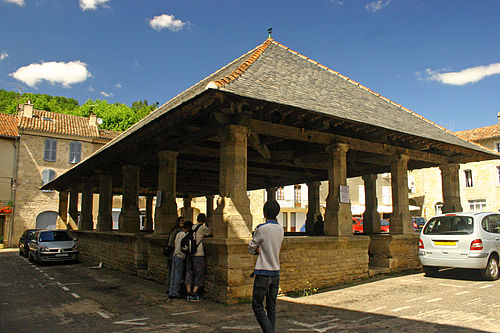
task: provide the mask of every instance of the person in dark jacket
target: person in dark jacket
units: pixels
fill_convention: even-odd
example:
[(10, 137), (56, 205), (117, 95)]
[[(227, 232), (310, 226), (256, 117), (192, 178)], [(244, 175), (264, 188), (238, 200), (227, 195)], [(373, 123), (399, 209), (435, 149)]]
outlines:
[(324, 230), (324, 223), (322, 215), (318, 215), (313, 227), (313, 235), (316, 236), (321, 236), (325, 235)]

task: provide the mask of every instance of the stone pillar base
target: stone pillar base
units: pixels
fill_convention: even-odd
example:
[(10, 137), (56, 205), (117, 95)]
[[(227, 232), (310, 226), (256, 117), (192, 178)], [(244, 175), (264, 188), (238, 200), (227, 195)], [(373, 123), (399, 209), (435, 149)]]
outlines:
[(370, 267), (388, 268), (392, 272), (401, 271), (420, 268), (421, 266), (418, 256), (418, 244), (419, 234), (394, 235), (386, 234), (384, 235), (370, 235), (371, 239), (369, 249), (370, 262)]

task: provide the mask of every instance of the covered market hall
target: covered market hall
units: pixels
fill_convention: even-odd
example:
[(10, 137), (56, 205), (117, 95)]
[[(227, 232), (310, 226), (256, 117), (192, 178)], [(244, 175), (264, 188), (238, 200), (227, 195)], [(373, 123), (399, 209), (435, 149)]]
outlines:
[[(79, 164), (41, 188), (59, 191), (59, 217), (78, 237), (82, 261), (102, 262), (108, 267), (167, 283), (168, 265), (161, 252), (168, 233), (175, 224), (178, 210), (175, 198), (183, 198), (187, 207), (191, 198), (207, 197), (208, 226), (214, 231), (214, 238), (205, 240), (207, 270), (206, 297), (215, 301), (234, 303), (251, 297), (253, 280), (250, 276), (255, 260), (246, 250), (257, 218), (251, 215), (248, 191), (267, 188), (268, 197), (273, 197), (276, 187), (304, 183), (308, 185), (308, 205), (306, 231), (311, 233), (313, 220), (319, 212), (319, 181), (328, 181), (328, 194), (324, 219), (326, 236), (286, 236), (281, 251), (281, 288), (284, 293), (303, 289), (308, 282), (317, 289), (368, 277), (371, 266), (392, 271), (418, 268), (418, 236), (412, 231), (409, 207), (407, 171), (420, 168), (439, 167), (442, 175), (443, 212), (461, 211), (459, 185), (459, 163), (499, 158), (498, 154), (461, 138), (345, 76), (318, 63), (269, 38), (263, 43), (181, 93), (157, 109)], [(364, 235), (353, 236), (347, 178), (362, 176), (365, 188)], [(390, 223), (390, 234), (380, 234), (380, 219), (377, 211), (376, 178), (381, 173), (391, 173), (393, 211)], [(118, 230), (112, 230), (112, 195), (123, 196)], [(145, 231), (139, 229), (138, 196), (147, 197)], [(94, 227), (92, 212), (94, 194), (98, 194), (98, 218)], [(82, 214), (77, 217), (78, 205)]]

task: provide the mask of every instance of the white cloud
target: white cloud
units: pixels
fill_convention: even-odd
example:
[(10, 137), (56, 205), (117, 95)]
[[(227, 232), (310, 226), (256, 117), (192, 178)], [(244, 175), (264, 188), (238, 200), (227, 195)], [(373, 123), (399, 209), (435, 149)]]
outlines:
[(4, 2), (16, 4), (20, 6), (24, 6), (25, 4), (24, 0), (3, 0)]
[(365, 6), (365, 8), (367, 11), (375, 13), (384, 7), (388, 5), (389, 5), (391, 0), (377, 0), (369, 3)]
[(339, 0), (332, 0), (330, 1), (336, 5), (342, 5), (344, 4), (343, 1)]
[(456, 72), (452, 72), (440, 73), (436, 71), (430, 69), (426, 69), (425, 71), (428, 80), (438, 81), (445, 84), (462, 86), (471, 83), (475, 83), (489, 76), (494, 75), (500, 74), (500, 63), (495, 63), (485, 66), (478, 66), (469, 68)]
[(114, 86), (117, 88), (122, 88), (122, 84), (120, 83), (116, 83)]
[(79, 61), (74, 61), (70, 62), (42, 62), (39, 64), (31, 64), (27, 66), (21, 67), (14, 72), (9, 74), (9, 75), (33, 88), (44, 79), (52, 84), (60, 83), (65, 88), (70, 88), (71, 85), (85, 81), (87, 78), (91, 77), (91, 73), (87, 69), (87, 64)]
[(93, 92), (95, 92), (95, 88), (94, 90), (93, 86), (89, 86), (88, 91)]
[(163, 14), (159, 16), (156, 16), (153, 18), (149, 20), (149, 25), (154, 29), (158, 31), (162, 30), (163, 29), (168, 29), (174, 32), (181, 30), (186, 24), (186, 22), (182, 22), (181, 20), (177, 19), (175, 19), (174, 15)]
[(109, 93), (104, 91), (101, 91), (100, 94), (105, 97), (112, 97), (113, 95), (113, 93)]
[(79, 0), (80, 8), (85, 11), (86, 10), (95, 10), (99, 7), (97, 6), (107, 7), (106, 3), (111, 0)]
[(0, 54), (0, 61), (2, 61), (8, 57), (10, 56), (4, 51), (3, 50)]

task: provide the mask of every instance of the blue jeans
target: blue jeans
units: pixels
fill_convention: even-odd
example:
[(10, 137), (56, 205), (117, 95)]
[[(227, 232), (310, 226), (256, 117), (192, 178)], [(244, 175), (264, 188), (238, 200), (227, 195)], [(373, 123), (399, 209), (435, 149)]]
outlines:
[(170, 276), (169, 292), (169, 296), (180, 296), (180, 292), (181, 284), (184, 279), (185, 265), (185, 259), (177, 257), (176, 255), (173, 255)]
[[(253, 294), (252, 307), (257, 320), (264, 333), (275, 333), (276, 309), (276, 302), (279, 286), (279, 276), (275, 276), (255, 275), (253, 290)], [(263, 305), (264, 297), (266, 302), (265, 312)]]

